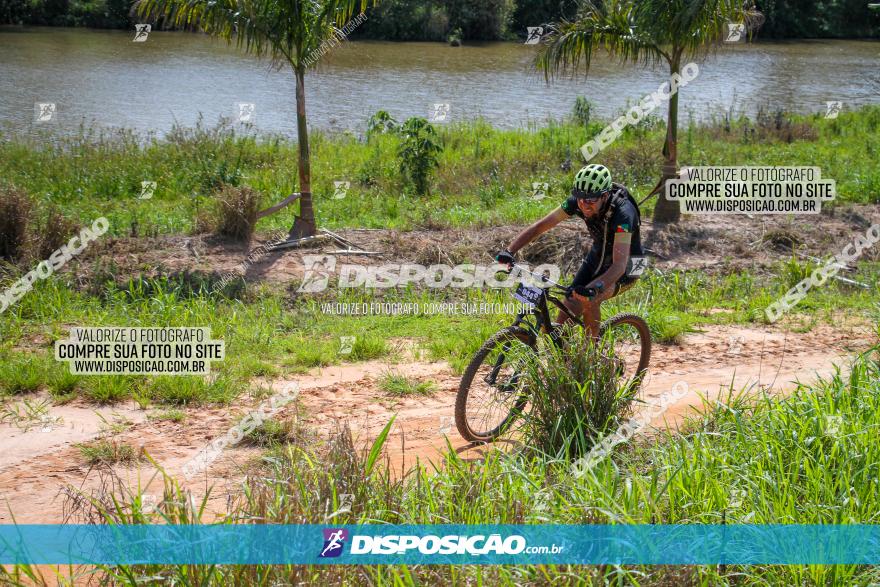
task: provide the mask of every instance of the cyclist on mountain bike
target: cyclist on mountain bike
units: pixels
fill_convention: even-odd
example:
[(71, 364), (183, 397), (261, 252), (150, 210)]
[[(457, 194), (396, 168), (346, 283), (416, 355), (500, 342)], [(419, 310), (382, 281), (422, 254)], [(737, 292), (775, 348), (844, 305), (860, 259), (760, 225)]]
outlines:
[[(564, 220), (575, 215), (583, 219), (594, 242), (569, 288), (569, 295), (564, 303), (575, 315), (583, 315), (585, 325), (594, 340), (599, 337), (600, 303), (630, 288), (647, 267), (640, 240), (640, 213), (637, 203), (624, 186), (612, 182), (610, 171), (602, 165), (590, 164), (577, 171), (571, 194), (560, 207), (522, 231), (496, 258), (499, 263), (510, 264), (514, 262), (514, 255), (526, 245)], [(592, 287), (596, 292), (595, 297), (587, 297), (580, 292)], [(557, 321), (563, 323), (569, 319), (561, 310)]]

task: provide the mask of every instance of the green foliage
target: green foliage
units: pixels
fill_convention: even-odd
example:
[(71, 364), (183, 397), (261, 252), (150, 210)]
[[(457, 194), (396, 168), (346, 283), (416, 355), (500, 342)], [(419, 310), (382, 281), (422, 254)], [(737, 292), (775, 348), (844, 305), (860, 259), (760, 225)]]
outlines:
[(436, 386), (430, 381), (421, 381), (415, 378), (401, 373), (387, 372), (379, 380), (378, 384), (380, 389), (390, 395), (399, 397), (432, 395)]
[[(516, 35), (523, 38), (528, 27), (575, 19), (579, 0), (528, 0), (480, 2), (476, 0), (383, 0), (366, 11), (370, 19), (354, 32), (353, 37), (401, 41), (444, 41), (451, 29), (465, 25), (468, 40), (496, 40)], [(766, 18), (756, 35), (760, 38), (852, 38), (877, 37), (880, 33), (880, 15), (870, 9), (868, 0), (756, 0), (757, 7)], [(129, 0), (9, 0), (0, 4), (0, 23), (130, 29), (134, 21), (128, 15), (130, 4)]]
[(590, 122), (591, 118), (591, 113), (593, 105), (592, 102), (583, 96), (577, 96), (572, 113), (572, 117), (575, 122), (586, 127)]
[(61, 363), (54, 369), (47, 382), (48, 391), (56, 401), (63, 402), (72, 399), (81, 391), (83, 384), (83, 377), (79, 375), (75, 375), (71, 373), (66, 363)]
[[(227, 522), (255, 519), (275, 524), (326, 524), (329, 516), (337, 525), (369, 523), (410, 524), (874, 524), (879, 505), (875, 479), (880, 450), (875, 433), (880, 425), (880, 369), (875, 351), (826, 379), (781, 398), (764, 395), (754, 399), (733, 391), (721, 402), (705, 403), (702, 414), (675, 430), (617, 445), (610, 455), (580, 476), (573, 474), (572, 461), (520, 451), (489, 451), (477, 461), (465, 461), (450, 449), (441, 468), (415, 467), (403, 474), (383, 465), (380, 451), (393, 422), (388, 425), (371, 451), (357, 450), (347, 428), (329, 440), (275, 448), (265, 460), (263, 474), (248, 475), (243, 490), (234, 498)], [(357, 584), (367, 576), (373, 584), (485, 584), (489, 585), (570, 584), (574, 568), (552, 565), (504, 567), (419, 565), (359, 567), (343, 565), (299, 566), (172, 566), (146, 565), (132, 567), (106, 566), (99, 569), (108, 583), (135, 586), (145, 577), (160, 576), (181, 585), (296, 584)], [(876, 567), (855, 565), (649, 566), (577, 566), (575, 579), (594, 584), (687, 585), (868, 585), (880, 578)], [(94, 501), (103, 522), (113, 524), (151, 523), (200, 524), (208, 498), (192, 506), (177, 482), (166, 476), (164, 499), (156, 510), (145, 510), (138, 492), (121, 483), (115, 500)], [(0, 577), (12, 579), (33, 573), (33, 567), (0, 568)], [(342, 508), (344, 494), (351, 495), (350, 507)]]
[(137, 376), (115, 375), (91, 375), (84, 378), (83, 382), (86, 398), (101, 404), (112, 404), (133, 397), (143, 385), (143, 378)]
[(758, 7), (765, 16), (765, 22), (758, 32), (761, 38), (844, 38), (877, 37), (880, 33), (880, 16), (869, 8), (870, 1), (857, 0), (757, 0)]
[(398, 130), (398, 123), (387, 111), (379, 110), (369, 118), (367, 128), (367, 138), (368, 140), (375, 135), (380, 134), (393, 133)]
[(47, 382), (47, 360), (40, 356), (16, 354), (12, 356), (0, 356), (0, 396), (7, 395), (19, 395), (31, 393), (37, 391)]
[(584, 340), (583, 332), (575, 326), (565, 328), (561, 335), (566, 342), (563, 349), (549, 343), (543, 345), (540, 353), (515, 358), (525, 365), (525, 386), (529, 390), (530, 406), (524, 415), (523, 436), (529, 439), (529, 447), (545, 455), (556, 458), (576, 458), (586, 455), (594, 445), (595, 441), (621, 422), (630, 410), (633, 394), (628, 385), (621, 387), (611, 347), (604, 342), (596, 344)]
[(147, 393), (151, 400), (165, 404), (186, 406), (208, 403), (228, 403), (240, 394), (247, 386), (240, 380), (227, 376), (210, 377), (206, 379), (199, 376), (169, 376), (152, 377), (148, 384)]
[(414, 117), (407, 120), (401, 128), (400, 132), (402, 139), (397, 153), (400, 161), (400, 170), (414, 187), (417, 194), (422, 195), (427, 195), (429, 190), (429, 179), (432, 172), (439, 164), (439, 155), (443, 149), (439, 143), (437, 135), (432, 125), (423, 118)]
[(390, 40), (411, 41), (443, 41), (482, 40), (486, 41), (507, 39), (512, 37), (511, 25), (516, 5), (514, 0), (384, 0), (368, 11), (369, 20), (355, 33), (355, 37)]
[[(212, 184), (220, 178), (204, 165), (206, 151), (216, 151), (216, 160), (238, 166), (247, 186), (275, 202), (296, 189), (296, 144), (280, 139), (257, 139), (223, 126), (180, 130), (142, 144), (126, 133), (100, 133), (88, 131), (65, 139), (57, 146), (16, 136), (0, 142), (0, 178), (34, 197), (37, 209), (46, 210), (53, 202), (67, 218), (92, 219), (105, 215), (110, 224), (109, 236), (141, 235), (176, 234), (205, 230), (200, 221), (211, 206)], [(430, 176), (431, 194), (418, 197), (419, 206), (400, 192), (399, 135), (373, 134), (368, 143), (313, 132), (312, 173), (316, 186), (332, 186), (332, 180), (346, 178), (358, 185), (358, 196), (335, 200), (328, 189), (315, 189), (318, 223), (332, 230), (343, 227), (410, 229), (421, 226), (460, 227), (532, 223), (560, 203), (554, 196), (537, 203), (530, 199), (532, 182), (547, 181), (553, 189), (571, 182), (571, 174), (559, 167), (566, 159), (579, 160), (578, 148), (602, 129), (602, 121), (592, 120), (587, 128), (569, 121), (524, 129), (498, 129), (480, 121), (435, 127), (435, 142), (444, 145)], [(766, 141), (747, 140), (747, 128), (764, 128), (743, 118), (731, 120), (727, 131), (723, 120), (691, 125), (678, 153), (682, 164), (693, 165), (802, 165), (804, 161), (823, 160), (823, 174), (837, 180), (837, 202), (880, 202), (880, 168), (875, 164), (880, 148), (880, 107), (867, 106), (827, 121), (820, 116), (787, 115), (791, 130), (809, 127), (810, 131), (795, 131), (788, 143), (787, 122), (781, 127), (786, 136), (775, 136), (775, 115), (770, 117)], [(601, 153), (601, 162), (640, 199), (655, 185), (663, 163), (659, 150), (665, 136), (663, 126), (627, 132)], [(258, 233), (290, 228), (291, 213), (284, 211), (258, 221)], [(156, 195), (150, 200), (136, 199), (143, 178), (157, 178)], [(647, 218), (653, 204), (649, 200), (642, 216)]]
[(133, 463), (139, 460), (140, 456), (134, 447), (129, 444), (106, 439), (102, 439), (92, 442), (76, 445), (87, 464), (91, 466), (103, 465), (107, 466), (121, 463), (126, 464)]
[(0, 23), (60, 26), (80, 26), (94, 28), (104, 28), (123, 29), (132, 28), (133, 21), (129, 18), (130, 0), (6, 0), (0, 4)]
[(353, 34), (354, 38), (361, 38), (403, 41), (444, 41), (449, 28), (449, 18), (443, 2), (435, 0), (383, 0), (367, 10), (368, 21)]
[(464, 40), (495, 40), (507, 38), (510, 34), (510, 26), (515, 8), (514, 0), (445, 0), (444, 4), (448, 13), (451, 30), (461, 30), (461, 35)]
[(152, 413), (148, 415), (148, 419), (155, 421), (168, 421), (176, 423), (180, 423), (186, 421), (186, 413), (180, 409), (172, 408)]

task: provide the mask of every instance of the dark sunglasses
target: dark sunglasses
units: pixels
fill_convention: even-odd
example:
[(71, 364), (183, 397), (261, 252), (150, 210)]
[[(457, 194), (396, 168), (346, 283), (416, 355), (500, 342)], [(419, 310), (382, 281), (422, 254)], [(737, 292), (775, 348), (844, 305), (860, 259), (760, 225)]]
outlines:
[(608, 189), (596, 192), (587, 192), (583, 190), (577, 188), (573, 188), (570, 195), (574, 196), (577, 200), (592, 201), (598, 200), (608, 192)]

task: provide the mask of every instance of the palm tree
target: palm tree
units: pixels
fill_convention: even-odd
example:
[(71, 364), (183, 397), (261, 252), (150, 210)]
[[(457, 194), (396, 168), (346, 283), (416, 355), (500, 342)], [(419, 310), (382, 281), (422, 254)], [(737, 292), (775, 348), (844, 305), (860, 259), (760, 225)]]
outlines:
[[(564, 21), (549, 26), (547, 35), (543, 39), (534, 63), (548, 81), (552, 76), (567, 72), (576, 73), (582, 65), (587, 75), (595, 49), (603, 49), (625, 62), (646, 64), (652, 67), (666, 63), (670, 74), (681, 74), (682, 66), (705, 54), (722, 42), (729, 23), (744, 23), (749, 31), (761, 22), (761, 15), (748, 0), (611, 0), (599, 1), (584, 0), (574, 21)], [(662, 195), (664, 182), (677, 176), (677, 145), (678, 93), (674, 92), (669, 99), (666, 136), (663, 152), (665, 161), (660, 181), (651, 193), (661, 193), (654, 215), (654, 222), (676, 222), (679, 217), (679, 203), (667, 201)]]
[(300, 198), (300, 212), (291, 229), (290, 236), (296, 238), (315, 235), (317, 231), (311, 194), (310, 155), (305, 102), (305, 71), (316, 64), (321, 55), (344, 36), (340, 29), (352, 16), (358, 8), (362, 14), (371, 0), (137, 0), (132, 7), (139, 16), (150, 20), (159, 19), (176, 27), (189, 28), (196, 27), (235, 44), (240, 48), (259, 57), (268, 56), (279, 66), (290, 65), (296, 80), (296, 112), (297, 116), (299, 193), (292, 194), (283, 201), (259, 213), (258, 218), (276, 211)]

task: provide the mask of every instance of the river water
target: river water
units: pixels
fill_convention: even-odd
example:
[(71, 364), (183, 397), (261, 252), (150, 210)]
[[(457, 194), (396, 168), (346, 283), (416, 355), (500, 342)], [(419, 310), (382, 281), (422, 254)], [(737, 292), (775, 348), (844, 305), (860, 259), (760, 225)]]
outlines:
[[(29, 133), (46, 129), (62, 133), (74, 132), (81, 125), (130, 128), (142, 134), (167, 132), (176, 121), (190, 127), (201, 117), (211, 125), (222, 116), (236, 120), (242, 115), (261, 132), (295, 135), (294, 82), (289, 69), (273, 70), (265, 63), (204, 35), (175, 32), (152, 32), (146, 42), (133, 43), (134, 32), (54, 28), (0, 28), (0, 130)], [(436, 112), (449, 123), (481, 117), (498, 127), (541, 125), (569, 114), (576, 97), (582, 94), (594, 102), (596, 116), (609, 119), (657, 88), (666, 78), (664, 71), (623, 65), (603, 55), (595, 60), (588, 79), (564, 77), (547, 84), (531, 65), (536, 48), (514, 42), (455, 47), (437, 43), (360, 42), (334, 48), (323, 58), (318, 69), (307, 74), (307, 107), (311, 128), (362, 131), (370, 114), (384, 108), (400, 121), (410, 116), (430, 116)], [(714, 117), (732, 108), (752, 114), (758, 107), (803, 112), (826, 112), (826, 101), (842, 101), (844, 109), (880, 101), (880, 41), (800, 41), (794, 42), (723, 45), (716, 54), (697, 61), (701, 72), (681, 93), (682, 120)], [(35, 103), (56, 105), (47, 122), (35, 114)]]

